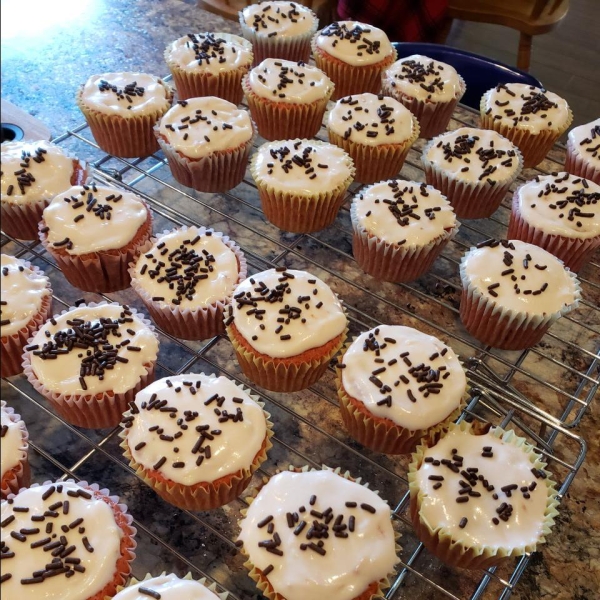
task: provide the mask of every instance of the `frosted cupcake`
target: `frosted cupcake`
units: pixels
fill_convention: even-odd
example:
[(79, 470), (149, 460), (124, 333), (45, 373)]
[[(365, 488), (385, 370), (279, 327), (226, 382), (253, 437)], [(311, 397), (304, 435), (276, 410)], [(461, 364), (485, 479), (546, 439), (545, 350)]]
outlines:
[(333, 143), (342, 148), (352, 157), (356, 170), (355, 180), (365, 183), (371, 183), (396, 176), (400, 171), (410, 148), (419, 135), (419, 124), (410, 112), (400, 103), (392, 98), (366, 93), (340, 99), (328, 114), (326, 122), (329, 140)]
[(155, 578), (148, 574), (141, 582), (133, 578), (131, 582), (115, 596), (113, 600), (147, 600), (151, 598), (163, 600), (227, 600), (228, 593), (217, 593), (215, 584), (210, 584), (204, 579), (196, 582), (189, 573), (181, 579), (174, 574), (163, 573)]
[(354, 169), (352, 160), (345, 151), (331, 144), (314, 140), (301, 140), (297, 139), (263, 144), (254, 155), (251, 164), (251, 173), (256, 183), (263, 210), (267, 219), (282, 230), (306, 233), (323, 229), (333, 223), (344, 200), (346, 191), (353, 180)]
[(411, 111), (419, 121), (421, 137), (430, 138), (445, 131), (458, 101), (462, 98), (466, 90), (465, 82), (452, 66), (421, 55), (411, 55), (397, 61), (387, 69), (383, 75), (382, 84), (382, 90), (384, 94), (392, 97), (399, 101)]
[(569, 132), (567, 144), (567, 153), (565, 165), (565, 171), (592, 181), (600, 186), (600, 117), (590, 123), (574, 128)]
[(87, 169), (84, 163), (70, 156), (61, 148), (47, 141), (36, 141), (32, 142), (3, 142), (1, 148), (1, 212), (2, 230), (9, 235), (18, 239), (38, 240), (38, 225), (45, 207), (55, 195), (75, 185), (83, 184), (87, 176)]
[(356, 21), (339, 21), (331, 24), (320, 31), (312, 40), (312, 53), (317, 66), (328, 75), (335, 85), (334, 100), (351, 95), (366, 93), (378, 94), (381, 90), (381, 73), (396, 60), (397, 53), (384, 31), (376, 27)]
[(277, 140), (314, 137), (319, 131), (328, 101), (333, 92), (334, 86), (330, 79), (319, 69), (301, 62), (294, 62), (277, 59), (266, 59), (244, 76), (243, 87), (251, 114), (257, 126), (259, 134), (267, 140)]
[(424, 183), (393, 179), (374, 184), (364, 189), (354, 198), (351, 207), (351, 216), (353, 232), (353, 252), (355, 260), (364, 271), (377, 279), (399, 283), (414, 280), (428, 271), (445, 246), (458, 230), (459, 225), (450, 204), (439, 191)]
[(170, 87), (158, 77), (143, 73), (125, 72), (123, 73), (109, 73), (91, 76), (77, 92), (76, 101), (86, 120), (96, 141), (101, 149), (110, 154), (121, 157), (142, 157), (150, 155), (159, 149), (152, 129), (160, 118), (170, 108), (173, 98), (173, 93)]
[(554, 144), (571, 124), (573, 115), (566, 101), (554, 93), (529, 85), (520, 83), (509, 83), (500, 85), (487, 91), (481, 99), (480, 110), (481, 128), (494, 129), (513, 142), (521, 151), (525, 168), (533, 167), (542, 162)]
[(470, 219), (490, 217), (502, 202), (512, 183), (516, 180), (522, 169), (522, 158), (518, 148), (495, 131), (463, 127), (436, 137), (427, 144), (423, 151), (422, 158), (427, 182), (446, 195), (458, 217)]
[(2, 500), (6, 499), (10, 493), (16, 493), (23, 487), (30, 486), (30, 471), (27, 453), (29, 436), (25, 423), (3, 399), (0, 403), (1, 419), (1, 444), (2, 450), (0, 454), (1, 462), (1, 476), (0, 493)]
[(487, 345), (508, 350), (522, 350), (538, 343), (554, 321), (577, 307), (580, 297), (579, 284), (574, 274), (564, 267), (562, 262), (542, 248), (518, 240), (502, 241), (488, 240), (472, 248), (463, 256), (460, 265), (460, 272), (463, 288), (460, 309), (460, 318), (467, 331), (475, 338)]

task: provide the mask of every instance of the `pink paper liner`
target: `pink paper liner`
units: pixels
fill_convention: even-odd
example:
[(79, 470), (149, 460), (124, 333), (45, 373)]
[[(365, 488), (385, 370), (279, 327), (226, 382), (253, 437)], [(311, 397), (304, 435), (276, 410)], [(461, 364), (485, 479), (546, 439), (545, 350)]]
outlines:
[(15, 464), (2, 474), (0, 490), (0, 496), (2, 500), (6, 500), (9, 494), (14, 494), (18, 493), (19, 489), (29, 486), (31, 477), (30, 468), (28, 460), (28, 447), (29, 435), (25, 424), (20, 415), (16, 413), (12, 407), (8, 406), (4, 400), (0, 400), (0, 405), (11, 421), (18, 425), (21, 433), (21, 447), (19, 448), (20, 454)]
[(568, 139), (567, 144), (567, 152), (564, 170), (572, 174), (586, 179), (600, 185), (600, 169), (596, 168), (591, 162), (585, 160), (585, 157), (578, 152), (571, 139)]

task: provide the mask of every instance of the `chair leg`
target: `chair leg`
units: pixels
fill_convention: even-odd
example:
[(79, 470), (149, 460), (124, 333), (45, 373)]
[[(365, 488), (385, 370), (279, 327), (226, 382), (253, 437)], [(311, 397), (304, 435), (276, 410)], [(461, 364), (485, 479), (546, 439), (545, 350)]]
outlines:
[(532, 40), (532, 36), (524, 33), (520, 33), (517, 62), (517, 67), (525, 71), (529, 71), (531, 55)]

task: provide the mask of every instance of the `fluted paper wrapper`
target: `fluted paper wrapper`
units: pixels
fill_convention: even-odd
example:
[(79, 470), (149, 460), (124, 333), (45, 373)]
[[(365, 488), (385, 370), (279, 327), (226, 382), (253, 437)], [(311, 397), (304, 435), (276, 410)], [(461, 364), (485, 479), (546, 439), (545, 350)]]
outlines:
[(586, 161), (584, 155), (578, 153), (571, 139), (568, 139), (567, 146), (567, 151), (564, 170), (572, 174), (573, 175), (581, 177), (600, 185), (600, 169), (593, 165), (590, 161)]
[(0, 489), (0, 496), (2, 500), (6, 500), (9, 494), (16, 494), (22, 488), (29, 486), (31, 477), (28, 459), (28, 447), (29, 435), (25, 423), (12, 407), (8, 406), (4, 400), (0, 400), (1, 407), (8, 416), (10, 421), (16, 424), (19, 428), (21, 436), (21, 444), (19, 450), (19, 456), (16, 463), (12, 466), (2, 475)]
[[(433, 447), (445, 433), (441, 431), (436, 440), (420, 445), (413, 454), (408, 474), (411, 519), (417, 536), (429, 551), (445, 563), (452, 566), (470, 569), (485, 569), (501, 564), (505, 559), (521, 556), (535, 551), (538, 544), (544, 543), (552, 528), (558, 512), (555, 508), (558, 504), (556, 486), (555, 482), (551, 479), (551, 473), (547, 471), (541, 455), (537, 454), (534, 447), (523, 438), (517, 436), (513, 430), (506, 431), (498, 427), (493, 430), (494, 436), (523, 450), (534, 468), (544, 472), (548, 477), (544, 481), (547, 487), (547, 500), (542, 533), (536, 543), (515, 547), (468, 546), (459, 540), (455, 540), (444, 527), (428, 523), (420, 514), (420, 508), (424, 495), (417, 484), (416, 473), (423, 463), (424, 453), (428, 447)], [(447, 431), (453, 431), (458, 428), (462, 431), (469, 431), (474, 427), (464, 421), (457, 425), (451, 424)]]

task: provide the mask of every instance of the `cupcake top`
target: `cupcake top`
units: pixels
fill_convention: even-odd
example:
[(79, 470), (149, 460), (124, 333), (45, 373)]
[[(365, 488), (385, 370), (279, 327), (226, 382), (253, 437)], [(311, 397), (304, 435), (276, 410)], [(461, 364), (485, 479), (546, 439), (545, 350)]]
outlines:
[(593, 165), (596, 169), (600, 169), (600, 117), (596, 120), (572, 129), (569, 133), (568, 138), (576, 154), (582, 158), (587, 163)]
[(133, 72), (124, 72), (122, 73), (107, 73), (100, 75), (93, 75), (87, 80), (82, 89), (80, 99), (86, 107), (107, 115), (129, 118), (165, 112), (171, 104), (172, 94), (171, 90), (160, 78), (149, 74)]
[(47, 141), (5, 142), (1, 144), (1, 201), (13, 204), (25, 204), (42, 200), (49, 200), (57, 194), (69, 188), (73, 183), (75, 165), (77, 161), (67, 155), (63, 149)]
[(174, 149), (187, 157), (194, 159), (205, 157), (212, 153), (240, 147), (253, 137), (253, 128), (249, 113), (230, 102), (213, 96), (190, 98), (190, 99), (176, 103), (161, 119), (158, 125), (158, 131)]
[(378, 417), (387, 419), (404, 428), (412, 430), (425, 429), (441, 422), (458, 408), (466, 388), (466, 377), (463, 369), (452, 349), (438, 339), (412, 328), (403, 326), (381, 325), (372, 330), (362, 333), (346, 350), (340, 364), (343, 387), (347, 394), (363, 403), (370, 413)]
[(422, 160), (425, 164), (430, 163), (454, 179), (475, 184), (482, 182), (492, 187), (497, 183), (506, 181), (517, 176), (522, 162), (519, 150), (507, 139), (494, 130), (488, 130), (464, 127), (443, 134), (431, 140), (423, 152)]
[(381, 62), (394, 53), (394, 49), (384, 31), (374, 26), (356, 21), (338, 21), (330, 24), (320, 31), (315, 40), (316, 46), (335, 58), (352, 66), (364, 66), (371, 65)]
[(503, 125), (526, 130), (533, 134), (548, 130), (556, 130), (566, 127), (570, 118), (570, 110), (566, 101), (557, 95), (531, 85), (520, 83), (509, 83), (500, 85), (487, 91), (482, 100), (482, 110), (487, 115), (491, 115), (493, 119)]
[(44, 297), (51, 294), (49, 279), (39, 271), (31, 269), (24, 261), (2, 253), (1, 258), (1, 271), (2, 275), (0, 279), (1, 309), (0, 307), (1, 321), (0, 333), (2, 337), (13, 335), (28, 324), (40, 311)]
[(137, 393), (129, 415), (124, 418), (128, 446), (134, 459), (145, 468), (160, 472), (163, 476), (179, 484), (189, 486), (202, 482), (211, 482), (250, 467), (254, 458), (259, 452), (267, 434), (266, 416), (260, 405), (242, 388), (226, 377), (200, 374), (187, 374), (160, 379)]
[[(23, 600), (86, 600), (98, 593), (113, 580), (116, 565), (120, 555), (120, 544), (123, 532), (115, 520), (113, 510), (104, 500), (95, 497), (93, 492), (71, 481), (35, 486), (22, 490), (11, 500), (2, 502), (1, 509), (2, 528), (3, 576), (10, 573), (11, 577), (2, 583), (2, 594), (7, 598), (19, 598)], [(57, 562), (61, 566), (48, 569), (48, 563)], [(60, 569), (59, 574), (55, 576), (55, 569)], [(64, 550), (57, 554), (59, 547)]]
[(316, 140), (296, 140), (278, 141), (263, 144), (252, 159), (252, 173), (255, 179), (279, 191), (295, 195), (309, 196), (334, 190), (343, 185), (353, 178), (354, 172), (352, 160), (344, 150), (334, 145)]
[(217, 75), (222, 72), (249, 66), (252, 62), (253, 56), (251, 43), (239, 36), (221, 32), (217, 33), (207, 32), (208, 33), (189, 34), (180, 38), (169, 44), (165, 52), (165, 58), (167, 62), (176, 64), (181, 70), (192, 73), (203, 73)]
[(516, 194), (518, 209), (525, 221), (549, 234), (579, 239), (588, 239), (600, 236), (600, 186), (581, 177), (562, 172), (543, 176), (537, 176), (520, 187)]
[(245, 280), (235, 289), (231, 315), (226, 324), (233, 320), (237, 329), (246, 341), (258, 352), (272, 357), (283, 358), (296, 356), (308, 350), (322, 346), (344, 332), (346, 328), (347, 320), (340, 301), (328, 285), (312, 274), (302, 271), (279, 267), (258, 273)]
[(26, 348), (30, 353), (31, 367), (38, 380), (50, 391), (65, 394), (90, 395), (111, 390), (118, 394), (134, 388), (146, 371), (146, 365), (156, 360), (158, 349), (158, 340), (152, 329), (136, 314), (127, 307), (112, 302), (95, 305), (82, 305), (55, 316), (45, 323), (34, 336)]
[(148, 600), (153, 598), (163, 600), (220, 600), (220, 596), (211, 591), (201, 583), (190, 578), (181, 579), (174, 574), (164, 574), (159, 576), (147, 579), (127, 587), (114, 596), (114, 600)]
[(64, 248), (68, 254), (77, 255), (122, 248), (132, 241), (140, 228), (149, 217), (147, 207), (137, 195), (119, 189), (97, 185), (93, 183), (89, 185), (75, 186), (56, 196), (44, 210), (43, 217), (48, 244), (56, 248)]
[(356, 143), (373, 146), (402, 143), (417, 136), (415, 132), (418, 126), (411, 112), (398, 101), (390, 97), (366, 93), (341, 98), (327, 115), (327, 126), (330, 130), (346, 139)]
[(463, 83), (456, 70), (451, 65), (417, 54), (397, 60), (385, 71), (384, 78), (398, 92), (421, 101), (448, 102), (462, 95)]
[(239, 278), (240, 267), (235, 252), (223, 239), (223, 235), (203, 228), (190, 227), (173, 230), (158, 237), (153, 246), (139, 257), (133, 269), (133, 277), (138, 285), (150, 296), (152, 301), (162, 306), (176, 305), (181, 309), (194, 309), (205, 308), (217, 302), (225, 302), (230, 296)]
[(353, 200), (351, 211), (353, 223), (378, 238), (390, 244), (412, 246), (423, 246), (431, 242), (448, 230), (455, 228), (458, 224), (452, 207), (444, 195), (432, 186), (417, 182), (395, 179), (376, 183), (366, 188)]
[(392, 572), (397, 560), (389, 506), (376, 493), (329, 470), (297, 472), (286, 471), (273, 476), (249, 506), (246, 516), (241, 523), (240, 539), (251, 563), (261, 571), (277, 593), (289, 600), (305, 600), (309, 598), (334, 598), (338, 600), (350, 600), (359, 596), (373, 583), (383, 579)]
[(257, 95), (268, 100), (288, 104), (311, 103), (330, 96), (333, 91), (333, 84), (326, 74), (316, 67), (308, 65), (303, 62), (296, 62), (273, 58), (267, 58), (249, 72), (248, 81), (253, 92)]
[(240, 12), (240, 21), (253, 30), (258, 37), (289, 37), (301, 35), (316, 29), (318, 24), (317, 18), (311, 10), (299, 3), (283, 1), (265, 1), (247, 6)]
[(535, 245), (516, 240), (505, 241), (487, 240), (470, 249), (463, 257), (460, 267), (462, 277), (485, 298), (506, 309), (521, 313), (544, 316), (559, 312), (577, 302), (580, 296), (578, 283), (576, 277), (566, 269), (561, 261), (545, 250)]
[(15, 415), (13, 410), (8, 408), (5, 402), (2, 399), (0, 408), (1, 414), (1, 430), (0, 434), (1, 440), (0, 465), (0, 477), (4, 477), (7, 472), (15, 467), (20, 463), (27, 451), (27, 443), (25, 437), (24, 424), (19, 415)]

